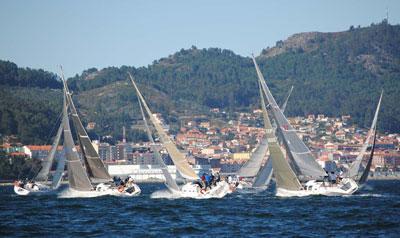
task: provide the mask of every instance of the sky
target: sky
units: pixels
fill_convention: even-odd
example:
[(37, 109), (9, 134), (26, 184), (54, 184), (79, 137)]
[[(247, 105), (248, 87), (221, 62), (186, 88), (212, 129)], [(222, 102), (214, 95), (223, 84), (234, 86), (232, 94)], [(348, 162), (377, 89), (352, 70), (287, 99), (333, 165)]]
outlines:
[(352, 25), (368, 26), (372, 23), (379, 23), (385, 18), (388, 8), (390, 24), (400, 24), (400, 0), (332, 0), (320, 1), (315, 0), (293, 1), (283, 0), (279, 1), (259, 0), (249, 1), (227, 0), (208, 0), (202, 1), (182, 0), (156, 1), (146, 0), (140, 1), (68, 0), (1, 0), (0, 5), (0, 59), (12, 61), (22, 67), (39, 68), (58, 73), (58, 65), (62, 65), (67, 76), (72, 76), (94, 66), (99, 69), (106, 67), (126, 65), (138, 67), (150, 65), (154, 60), (170, 55), (183, 48), (187, 49), (193, 45), (199, 48), (217, 47), (231, 50), (243, 56), (248, 56), (252, 53), (259, 54), (263, 48), (274, 46), (277, 41), (285, 39), (294, 33), (314, 31), (327, 32), (345, 31)]

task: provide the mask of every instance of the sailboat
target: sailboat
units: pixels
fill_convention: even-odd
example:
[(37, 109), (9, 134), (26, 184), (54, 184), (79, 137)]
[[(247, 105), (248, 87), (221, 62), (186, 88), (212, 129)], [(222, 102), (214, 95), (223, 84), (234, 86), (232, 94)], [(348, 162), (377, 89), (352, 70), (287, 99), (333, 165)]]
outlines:
[[(346, 177), (349, 177), (353, 179), (357, 182), (359, 186), (362, 186), (367, 180), (370, 170), (372, 162), (375, 147), (377, 128), (376, 129), (377, 124), (378, 116), (380, 108), (383, 95), (383, 90), (380, 96), (371, 126), (367, 134), (366, 140), (361, 148), (360, 153), (349, 167), (348, 171), (345, 173)], [(364, 157), (367, 153), (368, 148), (371, 148), (368, 157), (367, 161), (363, 161)], [(372, 145), (371, 143), (372, 140)]]
[[(69, 191), (70, 196), (84, 196), (86, 197), (108, 195), (121, 196), (136, 196), (140, 194), (141, 190), (138, 185), (129, 179), (125, 185), (116, 185), (108, 172), (103, 162), (94, 148), (88, 135), (81, 122), (74, 104), (63, 74), (62, 75), (62, 79), (64, 87), (64, 96), (65, 100), (68, 104), (68, 108), (65, 103), (63, 110), (64, 132), (64, 148), (67, 160)], [(78, 140), (84, 163), (84, 166), (75, 147), (69, 122), (69, 116), (72, 117), (73, 124), (76, 131)], [(69, 115), (68, 109), (69, 108), (71, 112)]]
[[(58, 189), (60, 185), (64, 171), (65, 163), (65, 156), (62, 157), (57, 161), (56, 170), (52, 177), (51, 185), (48, 185), (51, 167), (54, 161), (54, 159), (60, 140), (63, 130), (64, 125), (64, 121), (62, 120), (58, 129), (57, 133), (55, 137), (49, 153), (45, 159), (41, 163), (41, 168), (32, 181), (25, 183), (21, 181), (14, 181), (14, 192), (19, 195), (28, 195), (32, 193), (38, 193), (49, 192)], [(65, 105), (65, 99), (63, 103)]]
[[(241, 179), (237, 188), (240, 189), (256, 188), (257, 189), (266, 189), (268, 186), (271, 180), (273, 172), (272, 163), (270, 159), (266, 160), (264, 166), (262, 163), (268, 152), (268, 145), (267, 138), (264, 136), (255, 150), (252, 154), (250, 158), (238, 171), (237, 176)], [(264, 99), (262, 95), (261, 86), (260, 89), (261, 105), (263, 114), (264, 122), (264, 128), (266, 123), (265, 120), (266, 115), (264, 115), (265, 104)], [(282, 112), (284, 112), (291, 94), (293, 90), (293, 86), (292, 86), (282, 106)]]
[[(347, 195), (352, 194), (358, 190), (358, 185), (352, 178), (344, 178), (336, 183), (326, 180), (327, 174), (321, 166), (317, 163), (310, 150), (298, 136), (295, 129), (291, 125), (277, 104), (268, 87), (253, 55), (253, 60), (259, 81), (259, 83), (271, 109), (272, 115), (277, 125), (277, 133), (281, 134), (283, 145), (289, 158), (287, 161), (285, 154), (280, 146), (268, 116), (264, 118), (267, 124), (266, 135), (272, 160), (272, 165), (277, 186), (276, 196), (298, 196), (321, 195), (333, 196), (336, 195)], [(264, 110), (264, 115), (268, 115), (268, 111)]]
[[(211, 189), (201, 188), (197, 181), (200, 179), (186, 159), (184, 154), (180, 152), (170, 137), (165, 132), (159, 120), (152, 113), (137, 86), (131, 74), (129, 74), (130, 79), (136, 91), (136, 93), (139, 99), (139, 103), (146, 127), (146, 131), (151, 143), (153, 144), (152, 148), (159, 163), (162, 168), (162, 171), (166, 179), (165, 183), (168, 189), (173, 195), (177, 197), (201, 199), (210, 198), (223, 198), (226, 194), (231, 193), (231, 189), (228, 183), (222, 180), (216, 182), (215, 186), (211, 186)], [(154, 146), (154, 143), (143, 109), (144, 108), (150, 120), (154, 126), (160, 138), (160, 141), (167, 151), (175, 165), (177, 170), (186, 182), (183, 186), (179, 186), (169, 173), (166, 166), (161, 157), (158, 151)]]

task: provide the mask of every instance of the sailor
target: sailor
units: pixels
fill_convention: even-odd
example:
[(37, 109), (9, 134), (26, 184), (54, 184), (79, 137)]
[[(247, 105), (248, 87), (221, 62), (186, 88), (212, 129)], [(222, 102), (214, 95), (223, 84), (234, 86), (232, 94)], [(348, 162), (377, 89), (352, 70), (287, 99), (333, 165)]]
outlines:
[(336, 183), (337, 177), (336, 173), (333, 171), (332, 170), (329, 174), (329, 178), (330, 182), (335, 183)]
[(211, 176), (210, 175), (211, 179), (210, 185), (211, 184), (213, 186), (217, 185), (216, 184), (216, 179), (214, 175), (212, 173)]
[(202, 188), (206, 188), (206, 180), (205, 175), (207, 174), (203, 173), (202, 177), (201, 175), (201, 179), (202, 187), (201, 185)]
[(216, 175), (216, 181), (217, 183), (221, 181), (221, 177), (219, 172), (217, 172)]
[(230, 185), (233, 181), (232, 176), (230, 174), (228, 177), (228, 182)]
[(208, 186), (211, 190), (211, 176), (207, 174), (205, 176), (206, 185), (206, 189)]

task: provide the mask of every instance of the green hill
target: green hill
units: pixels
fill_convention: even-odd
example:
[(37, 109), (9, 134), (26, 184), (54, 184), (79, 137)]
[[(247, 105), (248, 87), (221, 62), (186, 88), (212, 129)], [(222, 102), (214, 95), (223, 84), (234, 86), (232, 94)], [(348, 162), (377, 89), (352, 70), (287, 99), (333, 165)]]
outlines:
[[(295, 34), (284, 41), (278, 41), (275, 47), (264, 49), (257, 59), (266, 79), (278, 101), (282, 99), (291, 85), (295, 86), (287, 111), (290, 116), (323, 113), (330, 116), (349, 114), (361, 126), (369, 126), (381, 89), (385, 91), (379, 123), (380, 131), (400, 132), (400, 109), (397, 104), (400, 100), (400, 26), (383, 22), (369, 27), (350, 27), (348, 31), (333, 33), (322, 33), (316, 32)], [(95, 130), (91, 132), (93, 136), (100, 135), (120, 135), (122, 126), (130, 127), (134, 121), (140, 118), (136, 96), (127, 78), (127, 72), (131, 72), (138, 82), (139, 86), (154, 112), (161, 112), (170, 124), (178, 125), (178, 116), (196, 113), (206, 113), (210, 107), (219, 107), (229, 111), (244, 111), (259, 107), (256, 73), (250, 58), (237, 55), (231, 51), (214, 48), (202, 49), (192, 47), (156, 61), (147, 67), (138, 68), (125, 66), (119, 68), (111, 67), (99, 70), (92, 68), (68, 80), (71, 89), (74, 93), (74, 98), (85, 121), (96, 122)], [(138, 131), (128, 130), (130, 138), (137, 138), (142, 136)], [(58, 115), (58, 109), (54, 109), (53, 115)], [(6, 133), (3, 126), (0, 133)], [(47, 96), (43, 94), (43, 103)]]

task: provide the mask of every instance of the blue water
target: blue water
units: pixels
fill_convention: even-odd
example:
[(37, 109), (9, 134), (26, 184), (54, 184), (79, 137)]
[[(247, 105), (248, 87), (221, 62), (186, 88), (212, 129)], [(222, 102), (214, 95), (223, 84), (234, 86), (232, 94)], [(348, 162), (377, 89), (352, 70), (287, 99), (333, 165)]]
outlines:
[(108, 237), (112, 236), (149, 237), (245, 237), (324, 237), (328, 236), (343, 237), (400, 237), (400, 181), (370, 181), (368, 189), (363, 191), (356, 195), (344, 197), (328, 197), (318, 196), (302, 198), (278, 198), (273, 196), (273, 188), (256, 194), (242, 193), (232, 194), (222, 199), (199, 200), (185, 199), (153, 199), (149, 197), (154, 190), (164, 189), (163, 184), (141, 184), (142, 195), (134, 198), (105, 197), (89, 198), (59, 198), (55, 195), (47, 195), (23, 197), (14, 195), (11, 186), (5, 187), (0, 187), (0, 236), (49, 236), (74, 237), (79, 236)]

